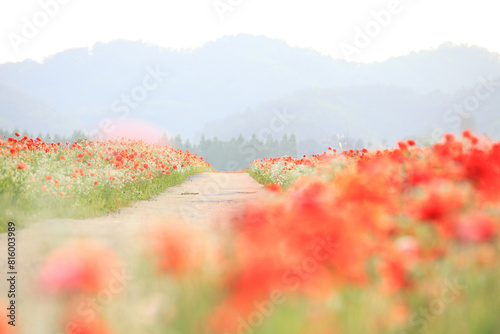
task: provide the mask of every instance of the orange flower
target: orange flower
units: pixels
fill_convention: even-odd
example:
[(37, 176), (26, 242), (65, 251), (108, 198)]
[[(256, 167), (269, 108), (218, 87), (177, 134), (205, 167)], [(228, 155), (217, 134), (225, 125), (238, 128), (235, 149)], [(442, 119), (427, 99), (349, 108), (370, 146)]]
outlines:
[(62, 160), (66, 160), (66, 157), (63, 155), (61, 155), (60, 158)]

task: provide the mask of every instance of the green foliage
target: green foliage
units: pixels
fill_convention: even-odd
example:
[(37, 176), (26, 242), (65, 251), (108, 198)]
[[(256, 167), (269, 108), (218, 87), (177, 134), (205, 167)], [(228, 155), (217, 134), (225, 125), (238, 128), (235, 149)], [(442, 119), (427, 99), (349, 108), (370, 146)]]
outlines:
[(175, 137), (174, 142), (174, 147), (184, 150), (188, 150), (204, 158), (215, 170), (224, 171), (236, 171), (247, 167), (252, 160), (269, 157), (297, 156), (297, 141), (294, 133), (290, 136), (285, 134), (280, 140), (274, 139), (272, 135), (269, 135), (266, 140), (260, 140), (254, 133), (249, 140), (245, 140), (241, 133), (238, 138), (233, 138), (229, 141), (221, 140), (217, 137), (207, 139), (203, 134), (200, 142), (194, 145), (187, 139), (184, 144), (180, 136)]
[(32, 196), (31, 192), (16, 187), (17, 179), (25, 174), (12, 171), (15, 176), (6, 174), (9, 170), (3, 170), (0, 180), (0, 233), (5, 231), (6, 223), (14, 220), (18, 226), (24, 226), (35, 220), (51, 218), (89, 218), (117, 211), (120, 207), (127, 206), (136, 201), (149, 199), (159, 194), (169, 187), (182, 183), (191, 174), (211, 171), (208, 167), (185, 168), (183, 172), (175, 172), (168, 175), (156, 172), (153, 178), (141, 178), (127, 183), (120, 188), (103, 184), (93, 188), (92, 192), (84, 192), (73, 198), (62, 198), (58, 195), (46, 194), (46, 196)]

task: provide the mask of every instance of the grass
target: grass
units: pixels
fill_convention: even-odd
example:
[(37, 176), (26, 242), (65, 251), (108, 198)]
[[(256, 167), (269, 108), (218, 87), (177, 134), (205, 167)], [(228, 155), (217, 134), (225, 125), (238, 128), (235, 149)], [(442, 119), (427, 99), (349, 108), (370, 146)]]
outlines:
[[(256, 168), (249, 168), (245, 171), (259, 183), (265, 185), (278, 183), (275, 176), (270, 173), (264, 172), (263, 170)], [(281, 186), (284, 190), (292, 186), (297, 179), (297, 178), (307, 173), (292, 172), (287, 174), (282, 174), (283, 176), (281, 179)]]
[(192, 167), (181, 172), (177, 172), (167, 175), (160, 173), (154, 173), (154, 177), (148, 179), (142, 178), (127, 183), (122, 187), (111, 187), (105, 184), (94, 187), (92, 191), (84, 192), (72, 198), (55, 196), (48, 193), (41, 196), (28, 192), (24, 192), (12, 186), (2, 185), (0, 192), (0, 232), (5, 232), (8, 221), (14, 221), (18, 227), (23, 227), (36, 220), (55, 218), (74, 218), (79, 219), (95, 217), (101, 215), (115, 212), (121, 207), (128, 206), (133, 202), (150, 199), (172, 186), (180, 184), (190, 175), (197, 173), (210, 171), (209, 167)]

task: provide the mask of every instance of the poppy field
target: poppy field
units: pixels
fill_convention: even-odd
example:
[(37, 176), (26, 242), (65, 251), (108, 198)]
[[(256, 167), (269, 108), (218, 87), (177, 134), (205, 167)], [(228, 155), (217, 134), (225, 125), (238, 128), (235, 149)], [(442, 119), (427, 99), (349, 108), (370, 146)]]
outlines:
[[(500, 288), (497, 278), (500, 274), (498, 233), (500, 225), (500, 144), (476, 137), (469, 131), (464, 131), (462, 139), (448, 133), (442, 142), (426, 148), (417, 147), (414, 140), (400, 141), (396, 149), (369, 152), (365, 150), (325, 154), (308, 161), (316, 167), (316, 174), (300, 178), (282, 194), (280, 184), (272, 183), (275, 179), (269, 178), (268, 188), (279, 194), (274, 201), (266, 205), (250, 207), (244, 216), (239, 244), (240, 262), (245, 264), (237, 275), (231, 295), (225, 302), (226, 310), (240, 309), (245, 315), (253, 311), (247, 295), (258, 296), (264, 301), (273, 290), (290, 291), (298, 312), (293, 315), (304, 327), (304, 333), (496, 333), (500, 331), (498, 316)], [(295, 179), (296, 165), (303, 164), (304, 159), (296, 160), (271, 158), (272, 164), (254, 161), (251, 168), (261, 175), (268, 175), (273, 168), (282, 171), (284, 179)], [(304, 304), (309, 304), (310, 314), (300, 311)], [(244, 250), (251, 245), (251, 253)]]
[[(400, 141), (397, 148), (372, 151), (365, 150), (337, 152), (330, 149), (323, 154), (295, 159), (288, 157), (257, 160), (251, 163), (248, 172), (268, 187), (265, 196), (247, 204), (222, 227), (207, 227), (175, 220), (163, 219), (139, 236), (133, 259), (125, 259), (97, 239), (72, 241), (48, 253), (37, 269), (34, 282), (37, 299), (32, 307), (44, 305), (43, 324), (35, 324), (46, 333), (180, 333), (235, 334), (294, 333), (298, 334), (375, 333), (499, 333), (500, 287), (499, 241), (500, 209), (500, 144), (465, 131), (460, 139), (451, 134), (431, 147), (418, 147), (414, 140)], [(20, 181), (39, 195), (68, 201), (93, 188), (92, 182), (128, 185), (184, 169), (209, 168), (203, 160), (180, 151), (134, 143), (100, 143), (85, 142), (62, 147), (23, 140), (20, 144), (24, 150), (4, 152), (16, 175), (34, 170)], [(33, 167), (45, 160), (50, 165), (65, 164), (72, 168), (36, 172)], [(64, 197), (56, 190), (69, 184)], [(11, 328), (0, 328), (0, 333), (10, 333)], [(56, 178), (62, 186), (58, 186), (48, 175)], [(29, 150), (29, 145), (38, 145), (36, 150)]]
[(47, 217), (89, 217), (114, 211), (119, 207), (141, 199), (147, 199), (161, 192), (168, 186), (182, 182), (186, 176), (195, 172), (210, 170), (209, 164), (196, 155), (167, 147), (147, 144), (140, 141), (122, 140), (97, 142), (85, 140), (71, 143), (52, 143), (44, 142), (38, 138), (29, 138), (16, 132), (14, 137), (0, 138), (0, 218), (4, 221), (8, 220), (25, 221)]

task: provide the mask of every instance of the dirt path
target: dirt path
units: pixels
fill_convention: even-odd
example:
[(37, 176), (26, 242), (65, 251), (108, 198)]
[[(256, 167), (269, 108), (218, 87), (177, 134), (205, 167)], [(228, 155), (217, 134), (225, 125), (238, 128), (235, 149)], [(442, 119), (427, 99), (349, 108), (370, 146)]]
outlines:
[[(87, 237), (97, 239), (116, 251), (126, 264), (137, 251), (146, 230), (155, 224), (166, 224), (180, 220), (209, 229), (215, 224), (227, 221), (228, 217), (241, 209), (243, 204), (265, 195), (264, 188), (246, 173), (227, 174), (223, 173), (201, 173), (190, 177), (180, 185), (172, 187), (153, 199), (139, 202), (116, 213), (86, 220), (56, 219), (40, 222), (16, 233), (18, 284), (17, 288), (21, 293), (18, 298), (18, 303), (25, 306), (25, 311), (18, 311), (22, 316), (30, 307), (31, 288), (36, 271), (46, 254), (68, 241)], [(8, 288), (6, 279), (1, 279), (0, 289), (2, 295), (0, 301), (6, 301)], [(7, 245), (6, 234), (0, 236), (0, 253), (7, 254)], [(7, 273), (6, 254), (1, 261), (2, 275)], [(33, 324), (37, 322), (36, 315), (32, 313), (32, 317)]]

